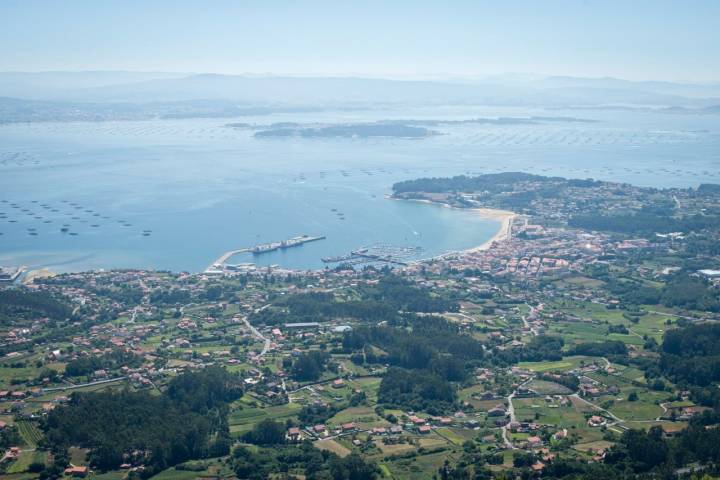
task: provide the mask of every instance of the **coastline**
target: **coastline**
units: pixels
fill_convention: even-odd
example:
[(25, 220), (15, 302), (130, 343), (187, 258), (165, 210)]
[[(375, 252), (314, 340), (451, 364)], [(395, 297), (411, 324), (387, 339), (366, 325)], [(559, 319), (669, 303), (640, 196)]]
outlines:
[(483, 251), (490, 249), (495, 242), (499, 243), (509, 240), (511, 232), (512, 221), (518, 216), (516, 213), (505, 210), (485, 208), (476, 208), (474, 209), (467, 209), (476, 212), (484, 218), (492, 219), (500, 221), (500, 227), (495, 235), (481, 245), (464, 250), (467, 253), (473, 253)]
[[(512, 222), (519, 215), (512, 211), (482, 207), (480, 208), (462, 208), (456, 207), (443, 203), (425, 199), (411, 199), (397, 198), (390, 195), (385, 195), (387, 199), (416, 202), (439, 206), (452, 209), (474, 212), (487, 219), (496, 220), (500, 222), (500, 226), (497, 232), (489, 239), (480, 245), (460, 251), (464, 253), (472, 253), (485, 251), (491, 248), (494, 243), (507, 241), (510, 237)], [(450, 253), (459, 253), (457, 252), (447, 252)]]

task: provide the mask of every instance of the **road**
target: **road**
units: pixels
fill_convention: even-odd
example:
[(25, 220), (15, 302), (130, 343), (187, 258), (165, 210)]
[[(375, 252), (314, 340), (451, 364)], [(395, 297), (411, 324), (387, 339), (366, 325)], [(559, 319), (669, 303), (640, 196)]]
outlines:
[[(269, 351), (270, 347), (271, 341), (263, 335), (253, 326), (249, 322), (246, 317), (242, 319), (244, 323), (253, 334), (257, 338), (264, 342), (263, 348), (260, 354), (261, 357), (265, 355)], [(255, 310), (254, 312), (258, 313), (263, 310), (270, 306), (269, 304)]]
[(43, 393), (57, 391), (61, 391), (74, 389), (86, 387), (119, 381), (128, 378), (125, 376), (110, 379), (100, 380), (83, 384), (80, 384), (62, 387), (42, 388)]
[[(626, 430), (628, 428), (622, 425), (625, 421), (614, 414), (608, 410), (604, 409), (593, 403), (581, 397), (578, 393), (570, 395), (570, 396), (590, 406), (594, 409), (605, 414), (609, 417), (612, 418), (613, 422), (607, 424), (608, 427), (617, 426)], [(617, 429), (612, 429), (617, 432), (620, 433)]]
[(210, 265), (206, 268), (205, 272), (211, 272), (223, 267), (226, 262), (233, 256), (242, 253), (248, 252), (251, 250), (248, 248), (241, 248), (243, 249), (232, 250), (227, 252), (222, 255)]
[[(517, 389), (510, 394), (506, 397), (508, 404), (508, 412), (510, 415), (510, 423), (515, 422), (516, 420), (516, 416), (512, 399), (515, 397)], [(508, 448), (513, 449), (517, 448), (512, 442), (509, 437), (507, 424), (502, 427), (502, 436), (505, 443)], [(524, 386), (534, 380), (534, 377), (527, 380), (518, 386), (518, 388)]]
[(529, 330), (534, 336), (538, 336), (538, 332), (530, 326), (529, 321), (528, 323), (527, 317), (531, 314), (535, 314), (543, 309), (543, 304), (539, 304), (538, 307), (534, 307), (526, 303), (526, 307), (530, 308), (530, 314), (521, 316), (525, 329)]

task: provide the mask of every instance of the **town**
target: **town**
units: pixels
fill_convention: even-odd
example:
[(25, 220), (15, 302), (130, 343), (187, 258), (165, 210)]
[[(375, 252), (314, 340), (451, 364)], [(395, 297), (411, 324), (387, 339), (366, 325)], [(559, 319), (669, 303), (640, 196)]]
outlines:
[[(291, 271), (279, 267), (215, 268), (199, 273), (129, 270), (96, 271), (29, 277), (19, 287), (12, 270), (0, 293), (0, 442), (3, 473), (9, 478), (95, 477), (100, 478), (255, 478), (312, 478), (311, 462), (317, 472), (355, 469), (365, 476), (336, 478), (506, 478), (501, 475), (560, 478), (564, 469), (588, 473), (629, 468), (639, 473), (670, 465), (675, 476), (711, 470), (718, 461), (718, 438), (717, 341), (720, 337), (720, 187), (708, 184), (696, 189), (656, 190), (606, 182), (578, 181), (513, 173), (449, 179), (419, 179), (394, 186), (396, 198), (429, 200), (460, 208), (504, 208), (514, 212), (507, 236), (489, 246), (402, 265), (358, 268), (345, 263), (317, 271)], [(209, 418), (203, 446), (196, 451), (157, 453), (140, 417), (133, 417), (132, 402), (151, 402), (158, 398), (201, 423)], [(65, 419), (80, 418), (88, 405), (134, 435), (114, 433), (98, 418), (72, 425)], [(214, 392), (201, 409), (181, 403), (182, 390)], [(653, 441), (660, 451), (677, 453), (678, 463), (637, 452)], [(115, 403), (128, 419), (104, 408)]]

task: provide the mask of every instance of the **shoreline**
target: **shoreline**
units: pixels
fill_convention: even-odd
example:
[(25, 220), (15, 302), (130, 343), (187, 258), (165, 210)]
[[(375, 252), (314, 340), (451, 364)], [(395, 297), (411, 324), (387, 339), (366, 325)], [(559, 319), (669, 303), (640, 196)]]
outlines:
[[(475, 253), (486, 251), (492, 248), (495, 243), (500, 243), (508, 240), (510, 237), (512, 221), (520, 215), (511, 211), (492, 208), (481, 207), (477, 208), (464, 208), (452, 206), (447, 204), (426, 199), (413, 199), (397, 198), (387, 194), (384, 198), (392, 200), (417, 202), (460, 211), (473, 212), (483, 218), (491, 220), (495, 220), (499, 222), (499, 228), (490, 238), (483, 243), (479, 245), (460, 250), (448, 251), (433, 257), (414, 260), (409, 262), (411, 264), (419, 263), (437, 258), (442, 258), (451, 255)], [(26, 284), (31, 283), (34, 278), (42, 278), (58, 274), (46, 267), (38, 267), (34, 269), (25, 271), (20, 283)], [(288, 269), (294, 271), (322, 271), (323, 268), (311, 269)], [(197, 271), (196, 274), (206, 274), (208, 269)], [(72, 271), (75, 273), (91, 271), (96, 269), (84, 270)]]
[(510, 239), (512, 222), (519, 215), (511, 211), (487, 208), (475, 208), (471, 209), (467, 209), (478, 213), (484, 218), (498, 220), (500, 223), (500, 228), (492, 237), (481, 245), (464, 250), (467, 253), (472, 253), (489, 250), (495, 242), (501, 243)]
[(474, 208), (465, 208), (455, 207), (447, 204), (426, 199), (413, 199), (397, 198), (390, 195), (386, 195), (386, 199), (405, 201), (409, 201), (439, 206), (442, 207), (462, 211), (474, 212), (487, 219), (496, 220), (500, 222), (500, 226), (497, 232), (489, 239), (480, 245), (453, 252), (448, 252), (437, 257), (443, 257), (450, 254), (461, 253), (474, 253), (489, 250), (495, 242), (502, 242), (507, 241), (510, 237), (512, 221), (520, 215), (511, 211), (484, 207)]

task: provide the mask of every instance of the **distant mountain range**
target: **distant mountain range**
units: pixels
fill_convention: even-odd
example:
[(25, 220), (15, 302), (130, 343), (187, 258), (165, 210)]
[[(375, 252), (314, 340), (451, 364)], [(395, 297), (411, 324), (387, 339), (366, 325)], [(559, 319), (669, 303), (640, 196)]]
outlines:
[[(350, 77), (297, 77), (205, 74), (112, 72), (61, 72), (27, 73), (0, 73), (0, 108), (6, 115), (10, 110), (21, 111), (23, 105), (39, 111), (46, 107), (58, 113), (70, 106), (84, 110), (99, 109), (107, 112), (108, 105), (127, 113), (129, 104), (166, 104), (158, 113), (195, 116), (195, 105), (202, 100), (204, 115), (212, 115), (219, 108), (227, 113), (237, 108), (348, 108), (385, 104), (429, 105), (450, 104), (555, 107), (652, 107), (678, 109), (677, 111), (714, 113), (720, 103), (720, 84), (694, 84), (651, 81), (637, 82), (611, 78), (544, 77), (523, 75), (503, 75), (479, 79), (456, 79), (439, 81), (397, 80)], [(177, 102), (185, 102), (181, 108), (167, 107)], [(20, 104), (10, 99), (23, 99)], [(51, 106), (41, 102), (53, 102)]]

